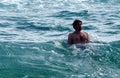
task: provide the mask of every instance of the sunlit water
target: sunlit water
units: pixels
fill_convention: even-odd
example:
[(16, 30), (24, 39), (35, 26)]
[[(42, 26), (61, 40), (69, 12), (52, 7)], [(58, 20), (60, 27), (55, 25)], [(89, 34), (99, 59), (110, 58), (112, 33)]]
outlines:
[[(0, 78), (120, 78), (120, 1), (118, 0), (61, 0), (0, 0)], [(83, 30), (89, 33), (91, 41), (89, 44), (83, 45), (74, 45), (69, 47), (67, 44), (67, 37), (69, 33), (74, 31), (72, 27), (72, 23), (75, 19), (79, 19), (83, 21)]]

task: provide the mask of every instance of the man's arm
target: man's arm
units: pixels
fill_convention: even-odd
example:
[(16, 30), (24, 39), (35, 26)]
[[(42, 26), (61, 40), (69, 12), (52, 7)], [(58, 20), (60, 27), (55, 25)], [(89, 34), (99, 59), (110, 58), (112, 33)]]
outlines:
[(89, 34), (86, 32), (85, 31), (87, 38), (87, 43), (91, 42), (90, 41)]
[(73, 44), (73, 40), (71, 35), (69, 33), (68, 37), (68, 41), (67, 41), (69, 45), (72, 45)]

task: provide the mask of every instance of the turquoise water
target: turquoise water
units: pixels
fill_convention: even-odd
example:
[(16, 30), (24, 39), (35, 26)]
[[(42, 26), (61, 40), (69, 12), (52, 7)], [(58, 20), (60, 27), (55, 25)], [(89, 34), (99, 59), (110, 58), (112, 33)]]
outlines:
[[(76, 1), (68, 0), (12, 0), (0, 0), (0, 78), (120, 78), (120, 8), (120, 0), (74, 0)], [(91, 41), (90, 43), (82, 46), (82, 48), (77, 47), (74, 45), (68, 48), (67, 41), (67, 37), (69, 33), (74, 31), (71, 24), (76, 19), (81, 19), (83, 22), (83, 30), (89, 33)]]

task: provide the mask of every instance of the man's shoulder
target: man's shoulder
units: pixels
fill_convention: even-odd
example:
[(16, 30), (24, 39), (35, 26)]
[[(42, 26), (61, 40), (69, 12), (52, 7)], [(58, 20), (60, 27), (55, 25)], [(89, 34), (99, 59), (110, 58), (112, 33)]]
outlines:
[(89, 38), (89, 34), (88, 33), (84, 31), (83, 33), (82, 31), (82, 35), (87, 38)]
[(70, 32), (68, 36), (71, 37), (75, 34), (72, 32), (71, 34)]
[(82, 31), (82, 33), (86, 33), (88, 32)]
[(73, 33), (69, 33), (69, 35), (73, 35), (75, 33), (71, 32)]
[(84, 31), (82, 31), (83, 34), (87, 34), (88, 36), (88, 33)]

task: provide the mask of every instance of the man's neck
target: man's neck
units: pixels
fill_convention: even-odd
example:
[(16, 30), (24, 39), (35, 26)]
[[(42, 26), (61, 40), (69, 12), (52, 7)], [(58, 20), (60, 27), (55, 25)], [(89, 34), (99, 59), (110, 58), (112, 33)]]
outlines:
[(74, 33), (78, 34), (82, 31), (74, 31)]

